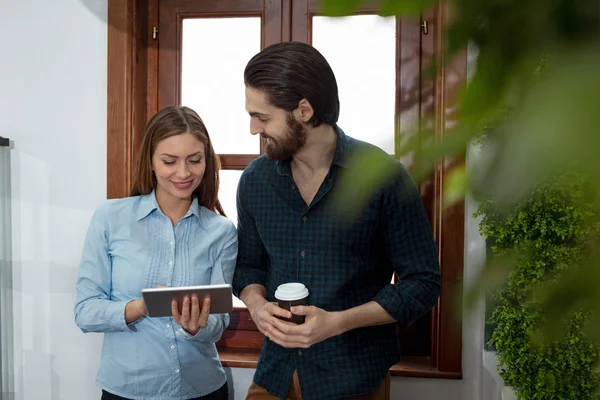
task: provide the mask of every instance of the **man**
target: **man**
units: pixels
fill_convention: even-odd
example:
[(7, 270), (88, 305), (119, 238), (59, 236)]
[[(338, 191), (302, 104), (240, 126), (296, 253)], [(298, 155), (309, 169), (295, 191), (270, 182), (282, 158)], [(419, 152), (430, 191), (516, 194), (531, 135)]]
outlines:
[[(246, 107), (251, 117), (251, 134), (260, 134), (266, 143), (266, 154), (250, 164), (241, 177), (237, 195), (239, 251), (233, 285), (235, 294), (245, 303), (257, 327), (265, 336), (254, 380), (248, 392), (247, 400), (287, 398), (310, 400), (346, 399), (378, 399), (383, 397), (383, 383), (390, 367), (400, 360), (395, 324), (408, 325), (425, 313), (437, 302), (440, 289), (440, 275), (436, 248), (417, 188), (406, 170), (393, 158), (374, 146), (351, 138), (338, 127), (339, 103), (336, 79), (328, 63), (316, 49), (303, 43), (287, 42), (267, 47), (252, 58), (245, 69)], [(308, 306), (292, 307), (292, 313), (305, 316), (305, 323), (297, 325), (279, 318), (291, 318), (290, 312), (277, 306), (274, 294), (279, 284), (301, 281), (309, 290)], [(390, 173), (365, 197), (364, 188), (341, 183), (360, 179), (364, 169), (354, 160), (367, 153), (376, 164), (387, 166)], [(359, 212), (352, 212), (354, 199), (366, 198)], [(400, 278), (398, 284), (390, 284), (394, 270)]]

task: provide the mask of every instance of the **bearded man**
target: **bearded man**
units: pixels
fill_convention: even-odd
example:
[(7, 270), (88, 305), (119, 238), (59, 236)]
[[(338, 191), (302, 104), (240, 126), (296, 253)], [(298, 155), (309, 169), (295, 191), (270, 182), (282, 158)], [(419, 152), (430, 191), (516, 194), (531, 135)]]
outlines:
[[(244, 71), (247, 110), (251, 118), (250, 133), (261, 136), (266, 143), (266, 153), (247, 166), (240, 180), (237, 196), (239, 250), (233, 285), (235, 294), (244, 302), (258, 328), (265, 336), (257, 368), (246, 400), (292, 399), (317, 400), (342, 399), (383, 399), (385, 379), (390, 367), (400, 360), (400, 352), (395, 324), (407, 326), (431, 309), (437, 301), (440, 293), (440, 272), (437, 252), (429, 223), (415, 183), (402, 165), (379, 148), (347, 136), (337, 124), (340, 107), (336, 78), (326, 59), (312, 46), (295, 41), (268, 46), (250, 60)], [(390, 173), (369, 192), (358, 213), (350, 211), (353, 200), (365, 195), (356, 186), (339, 184), (343, 177), (359, 178), (364, 172), (353, 159), (366, 154), (379, 165), (386, 165)], [(274, 295), (280, 284), (300, 282), (309, 290), (307, 305), (291, 307), (290, 311), (278, 306)], [(305, 317), (302, 325), (287, 321), (293, 315)], [(399, 276), (398, 283), (390, 284), (394, 271)], [(378, 118), (374, 114), (363, 118)]]

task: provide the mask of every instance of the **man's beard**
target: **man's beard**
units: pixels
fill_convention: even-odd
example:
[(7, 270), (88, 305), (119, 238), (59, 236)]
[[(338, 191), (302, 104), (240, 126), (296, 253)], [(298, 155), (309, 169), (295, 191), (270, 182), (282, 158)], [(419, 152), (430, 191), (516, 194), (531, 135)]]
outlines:
[(292, 113), (289, 113), (286, 120), (287, 130), (288, 131), (285, 138), (275, 140), (273, 137), (269, 136), (269, 140), (266, 146), (266, 157), (271, 160), (286, 160), (290, 158), (302, 147), (303, 147), (306, 141), (306, 131), (302, 123), (301, 123), (294, 118)]

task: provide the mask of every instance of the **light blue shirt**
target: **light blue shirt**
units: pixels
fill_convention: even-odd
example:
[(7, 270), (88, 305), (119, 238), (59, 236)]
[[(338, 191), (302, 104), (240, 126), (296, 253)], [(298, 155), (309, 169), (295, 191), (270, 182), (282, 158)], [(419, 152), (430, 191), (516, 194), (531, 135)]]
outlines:
[(125, 323), (124, 310), (129, 301), (141, 298), (141, 290), (159, 285), (178, 286), (232, 283), (237, 254), (237, 236), (235, 227), (231, 221), (199, 205), (195, 199), (186, 215), (174, 226), (159, 208), (154, 193), (147, 195), (105, 201), (95, 212), (87, 234), (76, 288), (75, 323), (84, 332), (103, 332), (104, 336), (101, 364), (95, 381), (102, 389), (122, 397), (149, 400), (182, 400), (203, 396), (219, 389), (226, 381), (226, 376), (219, 359), (215, 344), (229, 323), (229, 314), (210, 314), (207, 325), (194, 336), (187, 333), (169, 317), (156, 318), (144, 317), (129, 324)]

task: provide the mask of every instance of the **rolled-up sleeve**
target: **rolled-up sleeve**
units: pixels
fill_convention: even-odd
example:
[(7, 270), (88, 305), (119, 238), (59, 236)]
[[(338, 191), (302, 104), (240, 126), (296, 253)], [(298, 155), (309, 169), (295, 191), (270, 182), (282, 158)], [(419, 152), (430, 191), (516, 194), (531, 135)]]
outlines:
[(398, 173), (392, 183), (386, 187), (383, 193), (382, 209), (384, 214), (382, 220), (383, 235), (387, 252), (399, 279), (399, 283), (387, 285), (374, 298), (401, 326), (407, 326), (431, 309), (436, 303), (440, 294), (440, 268), (436, 246), (428, 220), (416, 185), (404, 167), (398, 164)]
[[(238, 251), (238, 242), (236, 229), (232, 223), (228, 227), (225, 237), (224, 246), (216, 260), (215, 264), (212, 269), (210, 284), (215, 285), (232, 283)], [(206, 326), (200, 329), (196, 335), (191, 335), (182, 328), (177, 331), (177, 336), (187, 339), (211, 343), (215, 343), (219, 341), (223, 333), (228, 326), (230, 321), (230, 314), (210, 314)]]
[(131, 325), (126, 323), (125, 316), (125, 308), (128, 301), (114, 301), (110, 300), (111, 286), (111, 263), (109, 251), (109, 203), (105, 203), (96, 210), (93, 216), (87, 232), (81, 261), (79, 266), (78, 279), (76, 285), (76, 302), (74, 310), (75, 323), (84, 333), (91, 332), (112, 332), (129, 330)]
[(251, 214), (248, 205), (247, 178), (246, 172), (241, 177), (237, 192), (237, 202), (238, 224), (237, 228), (238, 236), (239, 249), (233, 282), (233, 292), (238, 298), (245, 287), (252, 284), (259, 284), (265, 286), (266, 282), (268, 266), (268, 258), (266, 250), (260, 238), (255, 221)]

